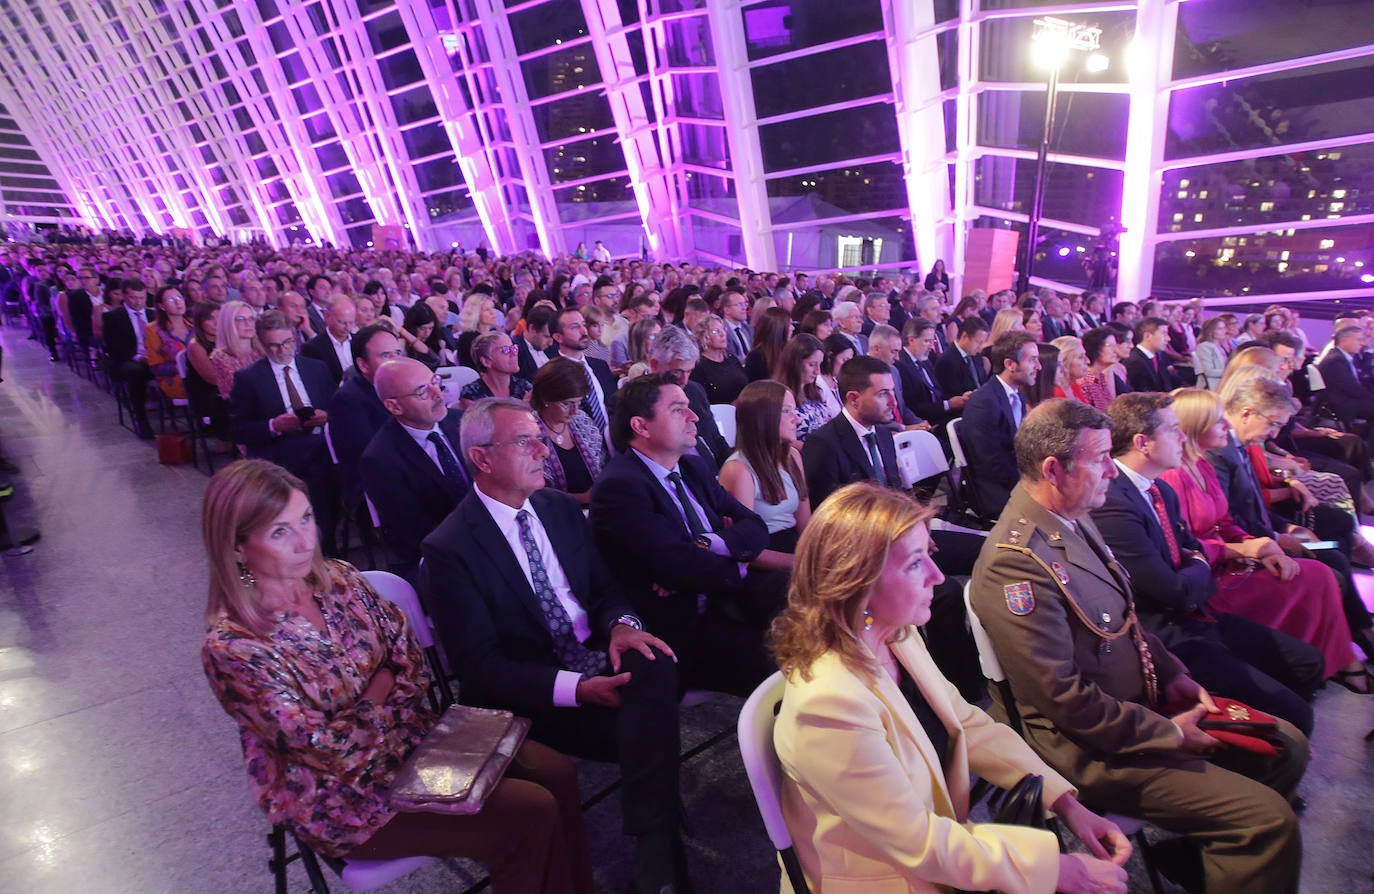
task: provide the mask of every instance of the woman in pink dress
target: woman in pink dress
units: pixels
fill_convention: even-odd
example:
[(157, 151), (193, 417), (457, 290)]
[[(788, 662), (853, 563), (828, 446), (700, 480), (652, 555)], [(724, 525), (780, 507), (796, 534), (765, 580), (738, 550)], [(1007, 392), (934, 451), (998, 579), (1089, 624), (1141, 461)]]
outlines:
[(1234, 523), (1216, 473), (1203, 456), (1205, 450), (1226, 445), (1228, 427), (1216, 394), (1201, 388), (1176, 389), (1174, 407), (1186, 439), (1184, 463), (1160, 476), (1179, 494), (1181, 512), (1193, 533), (1201, 543), (1213, 568), (1217, 589), (1208, 604), (1216, 610), (1233, 613), (1267, 625), (1314, 645), (1324, 653), (1326, 678), (1360, 695), (1374, 693), (1374, 683), (1354, 653), (1350, 628), (1343, 613), (1339, 586), (1331, 570), (1317, 560), (1288, 557), (1270, 537), (1254, 538)]

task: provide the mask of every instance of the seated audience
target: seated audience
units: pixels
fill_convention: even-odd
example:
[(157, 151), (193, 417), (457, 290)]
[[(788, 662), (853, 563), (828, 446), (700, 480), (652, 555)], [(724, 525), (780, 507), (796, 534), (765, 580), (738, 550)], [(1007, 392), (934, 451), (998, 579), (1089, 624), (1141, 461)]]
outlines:
[(590, 343), (585, 320), (576, 309), (563, 309), (555, 318), (550, 331), (558, 349), (550, 356), (561, 356), (579, 365), (588, 381), (589, 389), (581, 408), (602, 432), (606, 432), (608, 425), (608, 402), (616, 391), (616, 380), (607, 362), (586, 356), (586, 350)]
[(838, 384), (845, 401), (843, 411), (816, 430), (803, 446), (801, 452), (811, 507), (814, 512), (829, 495), (844, 484), (866, 480), (900, 488), (901, 482), (892, 430), (886, 426), (893, 420), (893, 378), (890, 367), (875, 358), (864, 355), (848, 360), (840, 370)]
[[(1064, 775), (1088, 805), (1105, 805), (1182, 835), (1199, 847), (1207, 892), (1294, 892), (1302, 861), (1298, 822), (1289, 802), (1306, 766), (1309, 745), (1300, 731), (1281, 719), (1272, 734), (1278, 753), (1267, 757), (1220, 743), (1197, 725), (1219, 708), (1158, 637), (1140, 628), (1130, 582), (1116, 566), (1088, 513), (1102, 504), (1108, 485), (1119, 471), (1111, 459), (1110, 419), (1080, 401), (1050, 400), (1033, 410), (1015, 435), (1016, 459), (1021, 479), (984, 546), (973, 575), (970, 603), (987, 631), (1008, 680), (1012, 702), (999, 708), (1020, 718), (1022, 735), (1049, 765)], [(1181, 867), (1156, 859), (1156, 867), (1177, 878)]]
[(781, 362), (783, 351), (792, 336), (791, 330), (792, 324), (791, 317), (783, 309), (769, 307), (756, 322), (752, 349), (745, 359), (744, 366), (748, 380), (753, 381), (775, 377)]
[(406, 311), (402, 326), (398, 333), (405, 343), (407, 357), (418, 360), (432, 371), (451, 364), (446, 362), (445, 350), (433, 309), (424, 301), (417, 301)]
[[(1080, 339), (1071, 335), (1055, 338), (1051, 345), (1058, 353), (1055, 369), (1053, 397), (1078, 399), (1072, 391), (1072, 384), (1086, 376), (1088, 368), (1088, 360)], [(1043, 372), (1041, 378), (1046, 377)]]
[(776, 379), (786, 386), (796, 404), (798, 419), (796, 440), (800, 443), (804, 442), (810, 433), (821, 426), (831, 418), (824, 402), (822, 393), (817, 383), (824, 355), (822, 343), (812, 336), (802, 334), (793, 337), (785, 347), (777, 370)]
[(323, 314), (324, 329), (300, 348), (302, 355), (318, 360), (327, 366), (336, 384), (342, 381), (344, 374), (352, 365), (351, 337), (358, 327), (357, 316), (357, 306), (351, 297), (340, 295), (329, 299)]
[[(928, 510), (905, 497), (870, 484), (850, 484), (819, 509), (800, 543), (788, 607), (772, 626), (771, 645), (788, 682), (773, 736), (783, 771), (781, 807), (807, 881), (818, 892), (840, 877), (855, 890), (995, 889), (1005, 891), (1125, 892), (1130, 843), (1116, 826), (1078, 803), (1072, 786), (1007, 728), (964, 700), (934, 664), (917, 629), (929, 619), (933, 585), (944, 579), (932, 560)], [(1058, 838), (1045, 830), (969, 822), (969, 772), (1008, 789), (1030, 772), (1043, 778), (1044, 802), (1087, 847), (1088, 854), (1059, 854)]]
[(1009, 331), (991, 345), (992, 368), (997, 372), (973, 393), (964, 409), (959, 438), (967, 459), (975, 508), (987, 517), (994, 517), (1005, 504), (1017, 482), (1013, 439), (1028, 411), (1020, 389), (1034, 384), (1040, 371), (1039, 349), (1033, 337), (1024, 331)]
[(362, 509), (364, 496), (358, 465), (364, 451), (375, 435), (392, 416), (379, 397), (374, 386), (377, 370), (385, 362), (405, 357), (401, 342), (389, 327), (380, 323), (375, 323), (359, 330), (350, 340), (351, 363), (327, 408), (329, 420), (328, 435), (333, 452), (346, 511), (353, 513)]
[(900, 334), (890, 326), (882, 323), (873, 327), (869, 334), (869, 346), (868, 355), (887, 364), (893, 375), (894, 421), (890, 424), (897, 430), (930, 430), (932, 425), (917, 414), (908, 404), (903, 385), (903, 378), (895, 364), (902, 347)]
[(836, 333), (822, 339), (823, 355), (820, 373), (816, 381), (826, 408), (827, 418), (833, 418), (842, 411), (844, 404), (841, 394), (838, 389), (838, 374), (841, 367), (855, 355), (853, 344), (844, 336)]
[(927, 353), (927, 359), (933, 359), (933, 370), (940, 388), (952, 401), (957, 397), (960, 402), (958, 407), (951, 405), (951, 410), (962, 409), (963, 404), (989, 377), (983, 352), (989, 338), (989, 326), (979, 317), (973, 315), (960, 324), (954, 343), (956, 350), (947, 350), (937, 355)]
[(1168, 392), (1179, 386), (1166, 353), (1168, 342), (1168, 325), (1166, 321), (1157, 317), (1148, 317), (1136, 323), (1135, 334), (1136, 344), (1124, 362), (1128, 377), (1128, 381), (1133, 391)]
[[(711, 404), (733, 404), (741, 391), (748, 382), (740, 357), (729, 351), (730, 336), (727, 332), (727, 324), (719, 317), (709, 314), (698, 325), (693, 334), (702, 355), (692, 373), (692, 380), (703, 387)], [(742, 302), (743, 296), (734, 295)]]
[(235, 374), (261, 359), (265, 355), (256, 333), (255, 325), (257, 317), (249, 306), (242, 302), (227, 301), (220, 307), (217, 319), (217, 345), (209, 356), (215, 372), (214, 382), (222, 398), (227, 401), (230, 396)]
[(474, 291), (465, 298), (458, 319), (458, 331), (454, 351), (458, 365), (481, 370), (471, 350), (473, 344), (477, 338), (486, 333), (498, 330), (499, 316), (495, 301), (490, 295), (483, 292)]
[(323, 559), (316, 542), (316, 525), (302, 482), (273, 464), (248, 459), (227, 467), (213, 478), (204, 497), (202, 528), (211, 584), (201, 661), (213, 692), (238, 726), (252, 794), (273, 823), (285, 825), (302, 843), (323, 856), (356, 860), (386, 860), (419, 855), (474, 858), (487, 865), (498, 889), (549, 894), (591, 894), (594, 886), (582, 823), (575, 769), (568, 759), (533, 741), (526, 742), (477, 815), (398, 811), (388, 803), (388, 787), (403, 761), (433, 727), (436, 719), (426, 702), (429, 668), (401, 610), (377, 594), (365, 578), (348, 564)]
[[(936, 326), (924, 318), (914, 317), (907, 322), (903, 335), (904, 346), (896, 355), (894, 366), (896, 376), (894, 383), (899, 385), (907, 408), (914, 417), (929, 423), (943, 443), (947, 438), (944, 427), (948, 420), (960, 414), (972, 392), (954, 394), (947, 398), (940, 384), (935, 364), (931, 362), (930, 353), (936, 342)], [(946, 350), (942, 357), (959, 355), (959, 350)], [(981, 356), (975, 360), (981, 364)]]
[(421, 542), (446, 517), (471, 488), (471, 479), (461, 460), (463, 454), (459, 435), (460, 411), (447, 408), (437, 376), (422, 363), (409, 357), (381, 363), (373, 382), (378, 396), (392, 418), (382, 425), (363, 452), (359, 462), (359, 472), (365, 493), (375, 508), (379, 520), (382, 540), (388, 550), (391, 571), (413, 582), (421, 555)]
[(718, 311), (727, 331), (726, 350), (737, 362), (741, 368), (752, 347), (754, 339), (754, 330), (749, 321), (750, 308), (748, 298), (737, 290), (724, 290), (718, 300)]
[(534, 306), (526, 316), (524, 331), (514, 337), (513, 342), (519, 347), (519, 376), (529, 382), (532, 382), (539, 368), (548, 362), (553, 344), (550, 328), (557, 312), (547, 306)]
[(109, 370), (112, 380), (125, 384), (136, 435), (143, 440), (153, 440), (154, 434), (146, 416), (147, 388), (153, 378), (148, 359), (146, 336), (150, 316), (146, 308), (147, 293), (142, 281), (133, 279), (122, 282), (123, 303), (103, 313), (101, 326), (109, 363)]
[(798, 417), (794, 395), (781, 383), (769, 379), (747, 385), (736, 406), (736, 449), (721, 467), (719, 479), (722, 486), (743, 505), (751, 507), (769, 528), (769, 546), (753, 562), (760, 568), (791, 568), (798, 537), (805, 527), (811, 511), (797, 438)]
[[(624, 599), (595, 546), (577, 502), (544, 486), (543, 456), (548, 450), (529, 406), (509, 399), (490, 398), (477, 401), (464, 415), (461, 432), (475, 486), (424, 542), (424, 589), (438, 635), (455, 664), (465, 703), (509, 710), (532, 719), (531, 739), (579, 757), (620, 763), (624, 782), (622, 801), (625, 832), (636, 839), (634, 892), (689, 889), (679, 828), (677, 679), (672, 648), (647, 631)], [(571, 367), (569, 360), (547, 364), (540, 376), (558, 366)]]
[(209, 428), (217, 437), (228, 440), (228, 402), (221, 397), (215, 384), (216, 369), (210, 358), (216, 348), (219, 307), (203, 301), (195, 307), (191, 317), (191, 339), (186, 349), (187, 357), (186, 390), (192, 413), (200, 418), (209, 420)]
[(589, 504), (591, 487), (608, 459), (604, 435), (581, 409), (589, 387), (586, 377), (576, 364), (563, 358), (555, 358), (538, 371), (529, 399), (548, 449), (544, 462), (545, 486), (570, 494), (582, 505)]
[(180, 291), (174, 287), (163, 287), (158, 290), (155, 301), (155, 319), (145, 328), (145, 343), (149, 368), (163, 394), (169, 399), (184, 399), (186, 395), (185, 383), (177, 370), (177, 356), (187, 348), (192, 335), (191, 328), (185, 317), (186, 303)]
[(1229, 339), (1224, 321), (1219, 317), (1213, 317), (1204, 323), (1192, 356), (1193, 367), (1197, 377), (1197, 386), (1213, 391), (1217, 390), (1226, 367), (1228, 356), (1227, 347)]
[(648, 629), (662, 631), (669, 646), (677, 654), (682, 685), (748, 695), (771, 671), (762, 646), (762, 633), (784, 601), (785, 573), (746, 567), (769, 545), (766, 523), (719, 486), (711, 462), (688, 454), (697, 441), (696, 416), (675, 377), (660, 374), (639, 377), (618, 393), (611, 436), (615, 454), (593, 486), (589, 515), (597, 543), (621, 589)]
[(620, 380), (622, 386), (625, 381), (645, 374), (648, 370), (647, 359), (648, 351), (663, 329), (663, 323), (657, 318), (644, 317), (630, 325), (626, 338), (627, 353), (623, 364), (616, 364), (617, 367), (624, 366), (626, 370), (625, 377)]
[(1082, 338), (1082, 345), (1088, 364), (1086, 374), (1070, 382), (1073, 397), (1101, 411), (1105, 412), (1117, 395), (1117, 386), (1119, 381), (1113, 372), (1119, 362), (1117, 335), (1109, 328), (1100, 326), (1085, 333)]
[(466, 409), (469, 404), (487, 397), (506, 397), (518, 400), (527, 400), (532, 384), (518, 375), (519, 367), (518, 348), (506, 334), (498, 330), (481, 333), (471, 343), (471, 354), (479, 375), (477, 379), (464, 386), (460, 393), (461, 408)]

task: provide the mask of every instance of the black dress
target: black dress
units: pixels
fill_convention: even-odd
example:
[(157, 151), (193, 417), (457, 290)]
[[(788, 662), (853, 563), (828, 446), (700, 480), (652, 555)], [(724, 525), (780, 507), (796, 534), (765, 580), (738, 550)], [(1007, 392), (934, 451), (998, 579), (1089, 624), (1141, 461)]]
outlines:
[(566, 492), (572, 494), (584, 493), (590, 490), (593, 484), (592, 477), (576, 444), (572, 447), (566, 449), (555, 444), (557, 455), (564, 472), (566, 484)]
[(732, 404), (741, 391), (750, 381), (743, 367), (737, 358), (727, 353), (723, 361), (717, 362), (702, 355), (691, 375), (691, 380), (702, 385), (711, 404)]
[(768, 379), (770, 373), (766, 359), (760, 349), (755, 349), (748, 354), (744, 363), (744, 369), (748, 382), (758, 381)]

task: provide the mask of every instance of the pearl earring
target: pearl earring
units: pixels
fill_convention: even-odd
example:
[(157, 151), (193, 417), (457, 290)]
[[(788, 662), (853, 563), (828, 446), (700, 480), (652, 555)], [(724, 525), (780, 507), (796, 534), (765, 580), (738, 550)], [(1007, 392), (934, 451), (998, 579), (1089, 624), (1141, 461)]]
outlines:
[(863, 623), (865, 630), (871, 629), (874, 624), (874, 620), (869, 609), (865, 608), (863, 612), (864, 619)]

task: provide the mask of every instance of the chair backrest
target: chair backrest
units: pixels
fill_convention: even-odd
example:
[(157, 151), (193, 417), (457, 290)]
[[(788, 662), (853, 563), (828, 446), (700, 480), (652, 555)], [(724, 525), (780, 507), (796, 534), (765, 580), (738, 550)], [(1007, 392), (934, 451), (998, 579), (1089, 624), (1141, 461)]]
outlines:
[(403, 578), (393, 573), (379, 570), (363, 571), (362, 576), (367, 579), (379, 595), (400, 607), (405, 614), (417, 642), (424, 650), (434, 647), (433, 634), (415, 588)]
[(711, 412), (718, 429), (728, 445), (733, 448), (736, 442), (736, 410), (733, 405), (725, 404), (711, 404)]
[(946, 430), (950, 441), (955, 468), (965, 468), (969, 465), (959, 438), (958, 431), (963, 419), (953, 418), (947, 424)]
[(972, 606), (970, 597), (972, 582), (971, 578), (963, 587), (963, 593), (968, 623), (977, 648), (981, 667), (986, 678), (995, 683), (1005, 682), (1005, 673), (995, 653), (991, 640)]
[(176, 354), (174, 361), (177, 374), (183, 381), (187, 378), (188, 359), (186, 350), (182, 350)]
[(775, 747), (773, 737), (777, 713), (783, 697), (785, 682), (782, 671), (772, 674), (756, 688), (742, 707), (737, 726), (739, 747), (746, 772), (768, 836), (780, 854), (794, 892), (805, 894), (809, 889), (792, 845), (792, 839), (783, 819), (780, 800), (782, 769)]
[(324, 437), (332, 463), (335, 465), (339, 464), (336, 451), (332, 441), (330, 422), (326, 421), (324, 428)]
[(451, 406), (459, 402), (461, 390), (472, 382), (476, 381), (479, 376), (478, 372), (470, 367), (455, 366), (437, 368), (436, 373), (442, 380), (441, 389), (444, 395), (446, 404)]
[(1324, 379), (1316, 363), (1311, 363), (1306, 368), (1309, 386), (1310, 391), (1315, 392), (1325, 390), (1325, 386)]
[(927, 431), (903, 431), (895, 434), (894, 438), (900, 475), (902, 480), (903, 487), (909, 488), (918, 482), (947, 473), (949, 469), (949, 464), (935, 435)]

